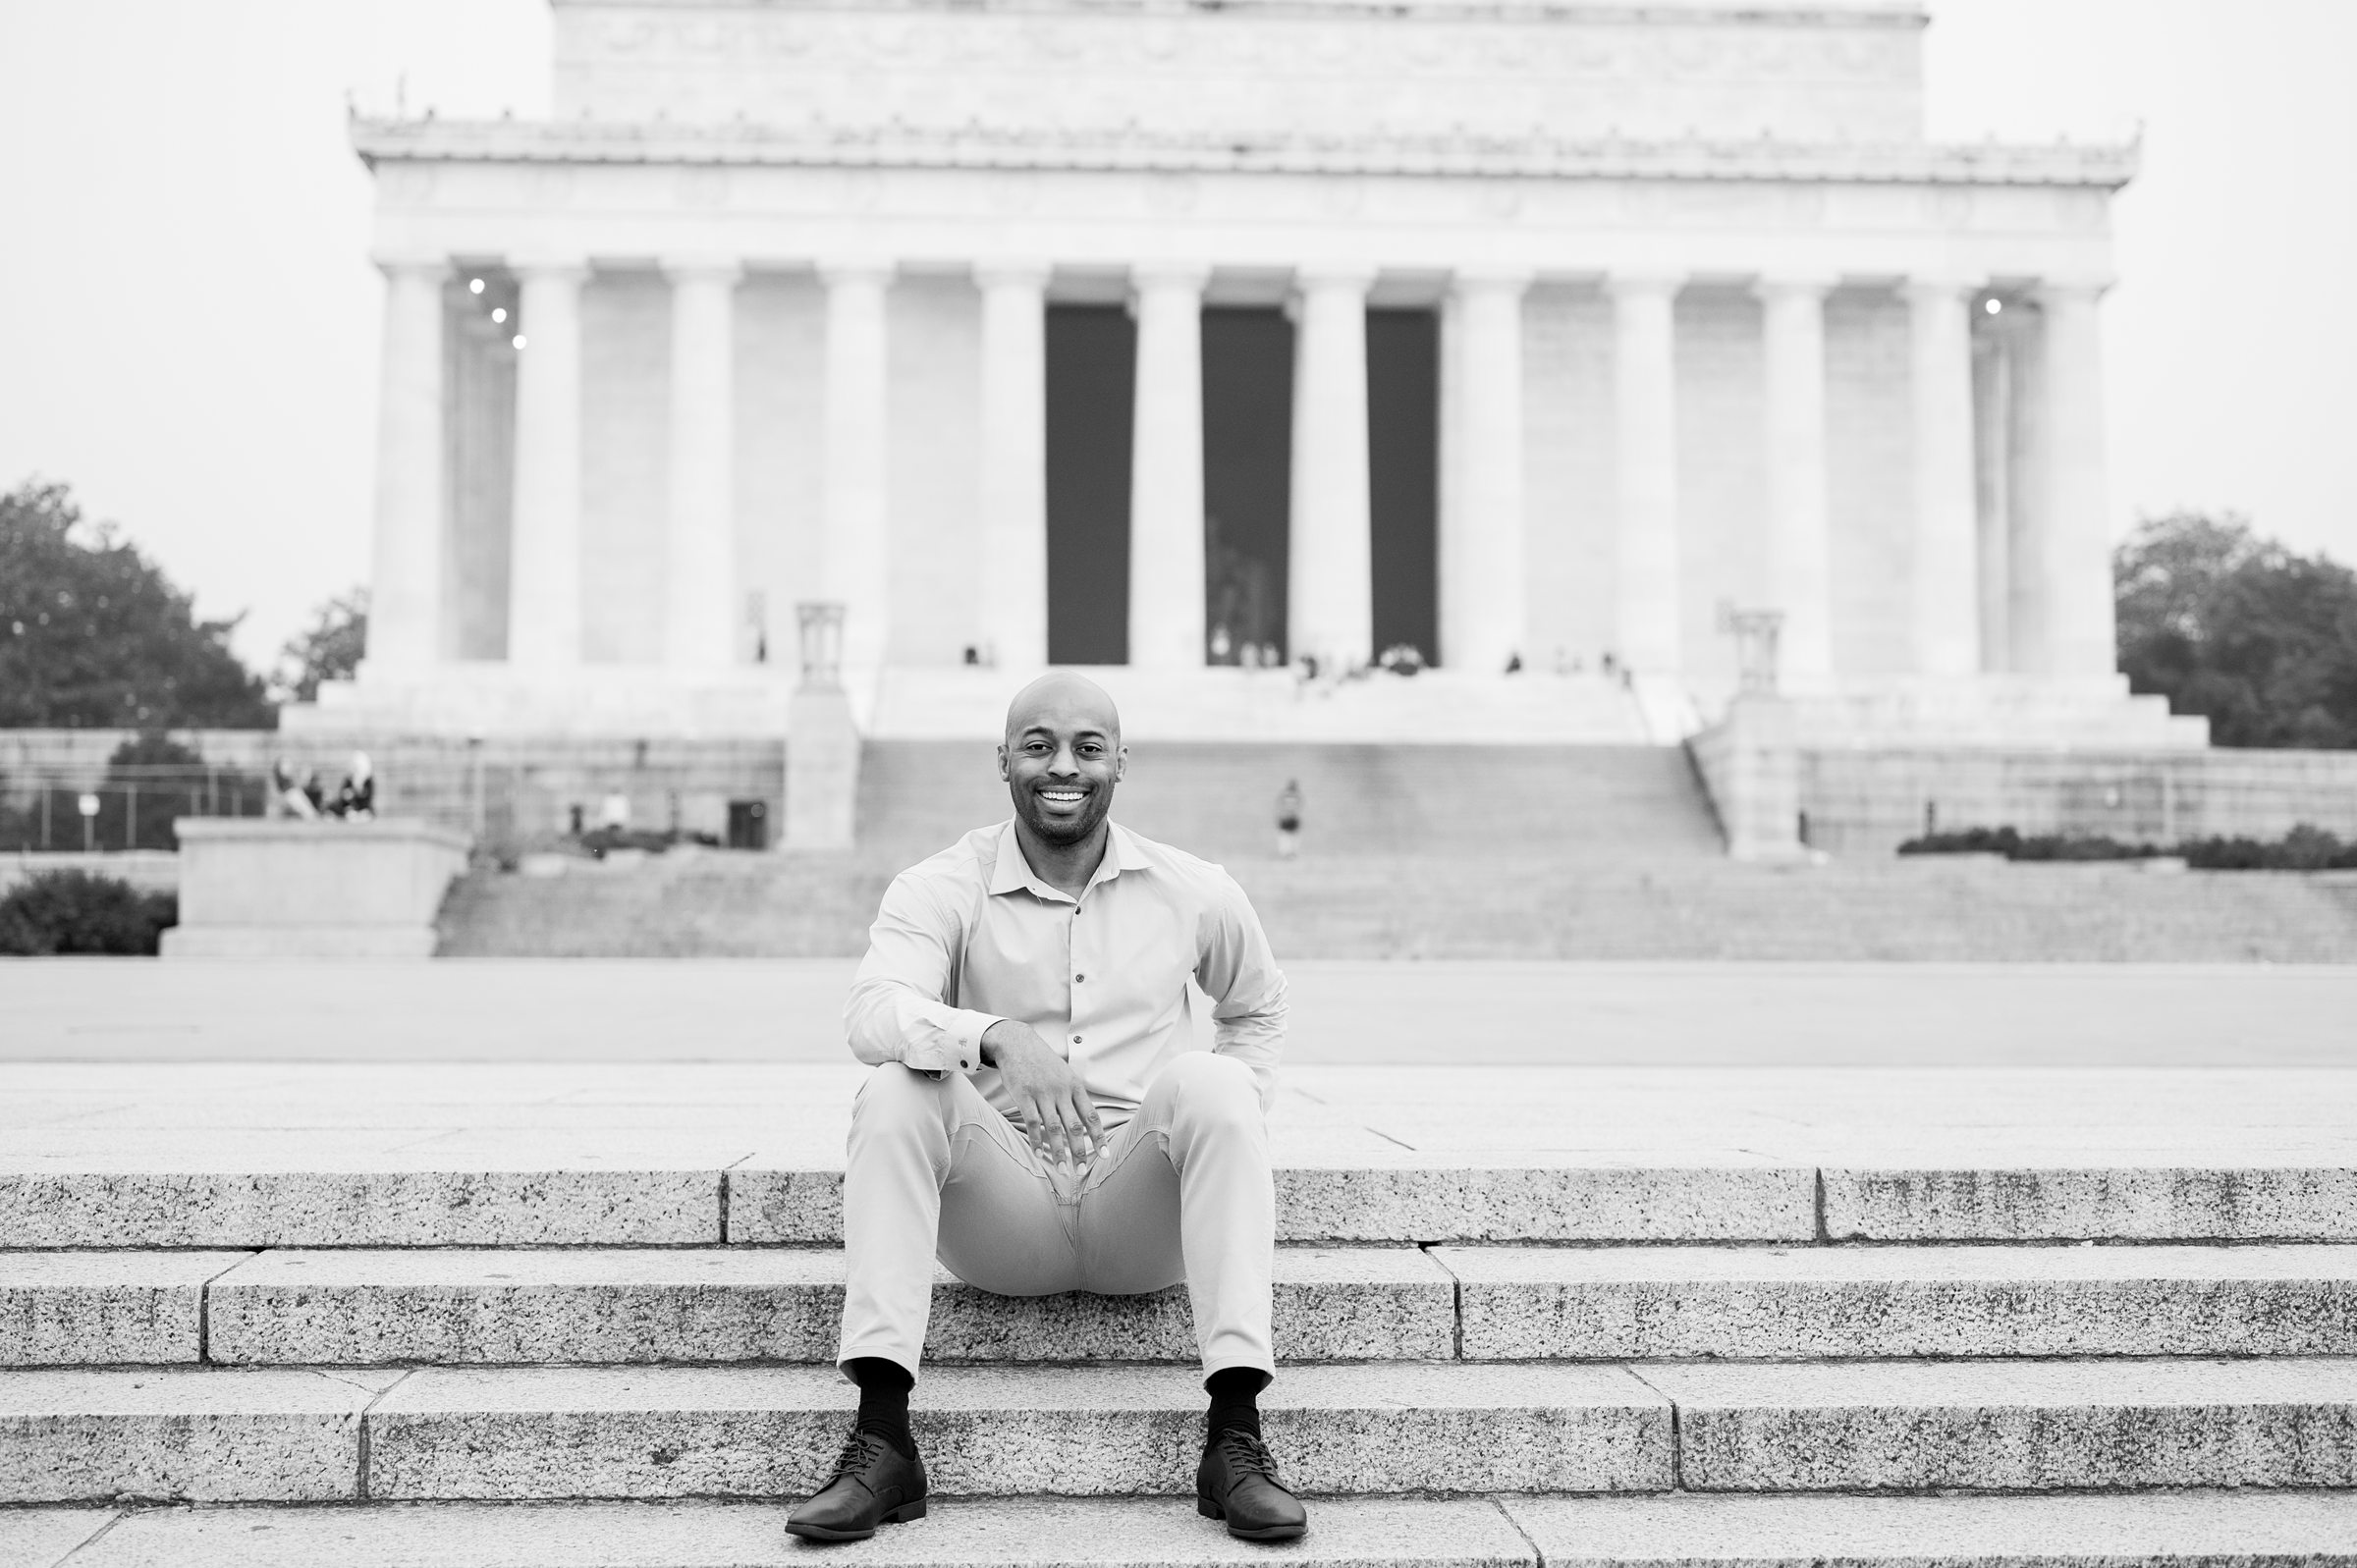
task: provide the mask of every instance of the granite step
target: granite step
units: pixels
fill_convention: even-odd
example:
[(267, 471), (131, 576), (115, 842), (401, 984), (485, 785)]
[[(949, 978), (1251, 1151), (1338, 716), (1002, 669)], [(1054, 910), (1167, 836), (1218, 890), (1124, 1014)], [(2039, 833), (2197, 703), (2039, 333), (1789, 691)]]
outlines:
[(1460, 1354), (1468, 1360), (1522, 1361), (1556, 1357), (1604, 1360), (2167, 1356), (2317, 1356), (2357, 1354), (2357, 1246), (1808, 1247), (1807, 1248), (1435, 1248), (1431, 1254), (1458, 1282)]
[[(292, 1164), (285, 1154), (244, 1170), (208, 1150), (193, 1151), (182, 1166), (150, 1154), (137, 1165), (110, 1160), (108, 1168), (0, 1170), (0, 1236), (17, 1248), (709, 1247), (725, 1244), (833, 1246), (842, 1243), (841, 1163), (789, 1161), (722, 1167), (632, 1166), (628, 1149), (523, 1167), (488, 1168), (410, 1158)], [(1690, 1162), (1555, 1155), (1501, 1159), (1396, 1151), (1279, 1162), (1279, 1240), (1289, 1243), (1808, 1241), (1818, 1233), (1815, 1169), (1750, 1159)]]
[(1637, 1371), (1676, 1406), (1679, 1486), (1690, 1490), (1757, 1492), (1959, 1490), (2016, 1491), (2219, 1487), (2357, 1487), (2357, 1360), (2286, 1359), (2264, 1360), (1848, 1362), (1780, 1365), (1652, 1365)]
[[(2221, 1164), (2136, 1157), (2064, 1165), (1989, 1159), (1835, 1166), (1736, 1155), (1706, 1161), (1605, 1151), (1475, 1155), (1408, 1150), (1336, 1153), (1281, 1149), (1278, 1175), (1280, 1240), (1295, 1244), (1683, 1243), (2165, 1241), (2357, 1242), (2357, 1170), (2342, 1162)], [(709, 1247), (727, 1244), (829, 1246), (841, 1243), (841, 1167), (821, 1162), (758, 1157), (726, 1169), (653, 1160), (635, 1165), (628, 1149), (500, 1167), (445, 1155), (353, 1161), (310, 1146), (242, 1165), (236, 1152), (210, 1148), (112, 1155), (100, 1169), (42, 1160), (0, 1171), (0, 1237), (14, 1248)]]
[[(1785, 1360), (1924, 1357), (2357, 1355), (2357, 1247), (2119, 1247), (1507, 1248), (1280, 1248), (1276, 1271), (1276, 1345), (1283, 1361)], [(846, 1265), (839, 1249), (716, 1248), (0, 1253), (0, 1366), (214, 1365), (826, 1363), (835, 1351)], [(927, 1359), (942, 1362), (1190, 1361), (1197, 1352), (1186, 1295), (1001, 1297), (961, 1284), (939, 1273)]]
[[(2204, 1491), (2143, 1496), (1866, 1497), (1749, 1498), (1683, 1494), (1623, 1498), (1504, 1496), (1491, 1499), (1317, 1499), (1311, 1534), (1283, 1552), (1285, 1561), (1331, 1568), (1728, 1568), (1728, 1564), (1839, 1563), (1851, 1568), (2025, 1568), (2136, 1563), (2159, 1568), (2357, 1563), (2357, 1495)], [(365, 1509), (299, 1507), (27, 1510), (0, 1513), (0, 1561), (49, 1568), (76, 1550), (69, 1568), (409, 1568), (421, 1564), (505, 1568), (782, 1568), (811, 1556), (782, 1531), (789, 1504), (661, 1503), (384, 1504)], [(1235, 1541), (1177, 1499), (1022, 1498), (936, 1501), (924, 1520), (885, 1530), (867, 1543), (828, 1548), (828, 1561), (931, 1568), (998, 1568), (1049, 1558), (1066, 1568), (1241, 1568), (1269, 1561), (1272, 1548)]]
[[(840, 1250), (736, 1248), (687, 1250), (387, 1251), (265, 1252), (236, 1266), (209, 1286), (209, 1359), (225, 1365), (832, 1362), (837, 1348), (847, 1265)], [(1278, 1357), (1288, 1362), (1452, 1359), (1456, 1351), (1455, 1280), (1428, 1254), (1412, 1247), (1280, 1250), (1276, 1260), (1274, 1325)], [(999, 1296), (964, 1284), (938, 1271), (926, 1351), (928, 1362), (1196, 1361), (1199, 1351), (1183, 1287), (1138, 1296)]]
[[(1378, 1364), (1288, 1369), (1263, 1398), (1265, 1427), (1294, 1485), (1311, 1493), (1643, 1492), (2107, 1491), (2157, 1487), (2357, 1487), (2357, 1361), (2278, 1360), (1753, 1365)], [(131, 1497), (226, 1501), (631, 1499), (798, 1496), (824, 1477), (854, 1397), (831, 1368), (762, 1368), (56, 1371), (0, 1373), (0, 1503), (57, 1503)], [(1201, 1386), (1192, 1368), (1107, 1366), (1084, 1368), (939, 1368), (917, 1392), (915, 1426), (943, 1495), (1174, 1495), (1188, 1489), (1200, 1435)]]
[[(856, 1394), (832, 1367), (683, 1368), (389, 1369), (182, 1369), (0, 1372), (0, 1503), (98, 1501), (122, 1497), (222, 1501), (772, 1497), (804, 1495), (826, 1477)], [(1623, 1368), (1395, 1363), (1291, 1369), (1262, 1399), (1266, 1428), (1295, 1485), (1317, 1492), (1621, 1491), (1671, 1486), (1671, 1405)], [(915, 1425), (938, 1492), (959, 1494), (1179, 1495), (1191, 1490), (1205, 1399), (1195, 1368), (1117, 1366), (1089, 1368), (937, 1368), (920, 1384)]]

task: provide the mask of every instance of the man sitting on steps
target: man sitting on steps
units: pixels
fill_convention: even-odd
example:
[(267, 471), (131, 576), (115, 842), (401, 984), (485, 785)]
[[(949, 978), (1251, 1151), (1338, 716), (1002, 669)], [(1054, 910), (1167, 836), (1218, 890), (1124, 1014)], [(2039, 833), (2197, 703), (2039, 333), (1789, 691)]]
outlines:
[[(831, 1480), (789, 1518), (788, 1531), (809, 1541), (852, 1541), (925, 1513), (927, 1486), (906, 1414), (928, 1323), (935, 1256), (964, 1282), (998, 1294), (1142, 1293), (1187, 1283), (1210, 1399), (1196, 1506), (1245, 1540), (1288, 1541), (1305, 1533), (1306, 1511), (1282, 1484), (1260, 1434), (1256, 1396), (1273, 1377), (1271, 1304), (1276, 1214), (1265, 1119), (1287, 1016), (1286, 984), (1244, 893), (1222, 869), (1115, 826), (1107, 818), (1126, 759), (1112, 699), (1086, 678), (1054, 673), (1027, 685), (1010, 707), (999, 761), (1015, 813), (898, 876), (885, 895), (846, 1013), (852, 1052), (876, 1067), (855, 1101), (844, 1187), (848, 1279), (839, 1363), (859, 1389), (858, 1416)], [(1215, 1050), (1190, 1052), (1189, 975), (1213, 1001)]]

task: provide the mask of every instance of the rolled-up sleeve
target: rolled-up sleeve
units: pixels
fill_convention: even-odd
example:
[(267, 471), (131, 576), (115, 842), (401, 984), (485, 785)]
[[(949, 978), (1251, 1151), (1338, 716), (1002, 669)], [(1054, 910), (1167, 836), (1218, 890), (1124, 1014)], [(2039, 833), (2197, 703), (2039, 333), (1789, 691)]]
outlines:
[(1265, 1111), (1274, 1102), (1275, 1070), (1286, 1033), (1288, 1009), (1288, 986), (1256, 914), (1241, 888), (1222, 872), (1219, 892), (1204, 915), (1196, 979), (1213, 1004), (1214, 1052), (1243, 1060), (1254, 1072)]
[(847, 1036), (854, 1057), (871, 1065), (897, 1061), (923, 1072), (975, 1071), (981, 1064), (980, 1038), (1000, 1017), (951, 1005), (946, 998), (962, 941), (961, 914), (937, 879), (911, 871), (897, 877), (887, 892), (870, 932), (870, 944), (851, 988), (846, 1011)]

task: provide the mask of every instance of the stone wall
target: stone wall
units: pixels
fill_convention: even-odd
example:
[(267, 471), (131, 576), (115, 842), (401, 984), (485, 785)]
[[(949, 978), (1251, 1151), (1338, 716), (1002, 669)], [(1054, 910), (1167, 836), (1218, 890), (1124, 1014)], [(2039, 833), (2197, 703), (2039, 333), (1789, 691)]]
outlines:
[(2010, 826), (2026, 834), (2104, 835), (2125, 841), (2161, 843), (2210, 837), (2276, 838), (2303, 822), (2357, 838), (2357, 753), (2213, 749), (2176, 752), (2026, 751), (1992, 748), (1802, 750), (1799, 794), (1812, 846), (1844, 855), (1887, 855), (1902, 840), (1927, 831)]

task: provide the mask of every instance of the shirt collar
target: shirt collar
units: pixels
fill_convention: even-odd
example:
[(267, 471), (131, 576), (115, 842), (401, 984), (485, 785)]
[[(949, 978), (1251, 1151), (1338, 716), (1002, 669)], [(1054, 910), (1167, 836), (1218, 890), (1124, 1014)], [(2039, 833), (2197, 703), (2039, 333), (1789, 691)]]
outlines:
[[(1003, 825), (988, 892), (992, 896), (1026, 889), (1047, 896), (1052, 892), (1030, 869), (1012, 817)], [(1105, 855), (1091, 881), (1090, 887), (1108, 881), (1124, 872), (1155, 869), (1156, 861), (1143, 840), (1117, 823), (1109, 824), (1109, 839)]]

